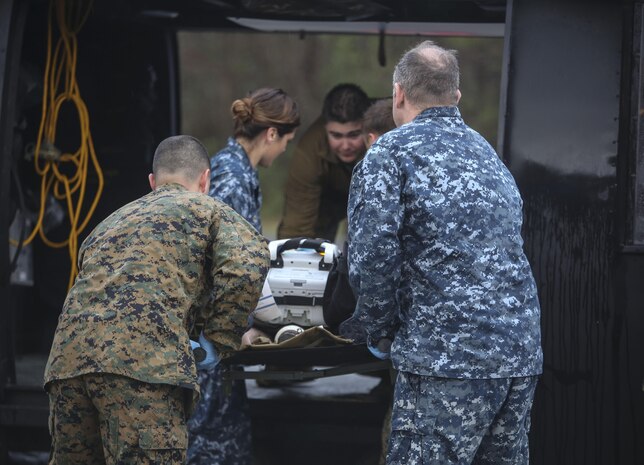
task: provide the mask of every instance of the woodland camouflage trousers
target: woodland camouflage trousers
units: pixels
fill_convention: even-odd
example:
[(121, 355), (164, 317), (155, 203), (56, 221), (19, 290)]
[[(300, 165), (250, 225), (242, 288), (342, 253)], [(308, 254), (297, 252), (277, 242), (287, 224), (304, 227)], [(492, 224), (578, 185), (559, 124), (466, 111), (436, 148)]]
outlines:
[(51, 382), (48, 387), (50, 407), (49, 427), (52, 440), (50, 464), (62, 465), (75, 464), (120, 464), (184, 464), (186, 459), (187, 434), (185, 406), (192, 393), (189, 389), (163, 384), (151, 384), (112, 374), (89, 374), (73, 378)]

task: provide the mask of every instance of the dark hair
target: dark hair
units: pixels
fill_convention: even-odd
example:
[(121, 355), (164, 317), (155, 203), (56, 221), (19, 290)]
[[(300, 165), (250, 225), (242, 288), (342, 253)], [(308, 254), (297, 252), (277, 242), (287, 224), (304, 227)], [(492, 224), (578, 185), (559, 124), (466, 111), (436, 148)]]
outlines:
[(281, 89), (261, 88), (249, 93), (247, 97), (235, 100), (231, 106), (234, 125), (234, 136), (252, 139), (265, 129), (272, 127), (276, 128), (280, 136), (293, 132), (300, 125), (300, 116), (296, 102)]
[(446, 50), (430, 41), (424, 41), (405, 53), (394, 69), (393, 82), (398, 83), (411, 103), (422, 109), (434, 105), (454, 105), (458, 103), (459, 75), (458, 61), (454, 50)]
[(367, 94), (358, 86), (354, 84), (338, 84), (328, 92), (323, 103), (322, 115), (325, 122), (333, 122), (344, 123), (357, 121), (361, 121), (364, 113), (370, 103)]
[(396, 127), (392, 113), (393, 98), (383, 98), (375, 101), (364, 113), (362, 130), (364, 134), (372, 132), (381, 135), (395, 128)]
[(155, 152), (152, 166), (155, 177), (162, 175), (180, 175), (191, 181), (198, 179), (203, 172), (210, 167), (208, 151), (198, 139), (188, 135), (180, 135), (167, 138), (160, 143)]

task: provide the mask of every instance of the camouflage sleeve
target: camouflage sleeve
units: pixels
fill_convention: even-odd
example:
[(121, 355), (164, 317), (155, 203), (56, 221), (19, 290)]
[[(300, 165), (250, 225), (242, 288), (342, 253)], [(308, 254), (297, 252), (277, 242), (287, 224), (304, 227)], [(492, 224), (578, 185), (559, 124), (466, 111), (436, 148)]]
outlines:
[(399, 238), (403, 215), (401, 203), (401, 181), (398, 167), (383, 147), (374, 144), (365, 158), (356, 168), (353, 175), (350, 189), (348, 210), (349, 232), (349, 253), (350, 279), (357, 296), (357, 304), (354, 317), (372, 339), (376, 341), (384, 337), (393, 338), (397, 327), (398, 309), (396, 294), (400, 280), (402, 259)]
[(81, 270), (84, 259), (84, 257), (86, 249), (87, 237), (81, 244), (81, 245), (78, 252), (77, 259), (77, 270)]
[(213, 292), (211, 306), (212, 312), (205, 322), (204, 333), (215, 345), (220, 354), (238, 349), (241, 336), (247, 327), (248, 317), (257, 304), (270, 263), (268, 248), (264, 240), (249, 223), (227, 206), (222, 205), (219, 224), (213, 226), (213, 243), (211, 273), (210, 277), (213, 283)]

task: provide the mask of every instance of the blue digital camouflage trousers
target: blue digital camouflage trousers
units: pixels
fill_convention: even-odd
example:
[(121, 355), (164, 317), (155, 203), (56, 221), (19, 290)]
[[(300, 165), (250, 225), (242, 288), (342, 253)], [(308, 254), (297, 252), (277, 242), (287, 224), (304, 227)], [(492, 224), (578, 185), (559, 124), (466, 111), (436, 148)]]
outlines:
[(192, 391), (181, 387), (162, 384), (151, 384), (114, 374), (89, 374), (69, 379), (54, 381), (48, 385), (50, 408), (49, 428), (52, 439), (51, 447), (50, 464), (63, 465), (116, 465), (155, 464), (178, 465), (185, 463), (187, 441), (187, 435), (185, 407), (192, 395)]
[(528, 439), (531, 408), (538, 377), (464, 380), (421, 376), (399, 371), (396, 381), (390, 438), (387, 455), (387, 465), (444, 465), (448, 464), (507, 465), (525, 465), (529, 464)]
[(250, 465), (252, 457), (252, 444), (250, 415), (244, 380), (238, 380), (231, 383), (227, 382), (223, 379), (223, 369), (220, 363), (211, 371), (199, 370), (198, 374), (201, 394), (201, 398), (188, 422), (189, 437), (188, 460), (188, 465)]

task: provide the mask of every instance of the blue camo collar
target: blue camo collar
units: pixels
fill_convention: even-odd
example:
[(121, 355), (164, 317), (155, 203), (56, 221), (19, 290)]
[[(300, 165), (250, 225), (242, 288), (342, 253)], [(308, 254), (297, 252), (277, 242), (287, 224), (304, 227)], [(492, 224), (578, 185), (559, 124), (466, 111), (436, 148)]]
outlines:
[(230, 150), (230, 153), (235, 155), (246, 165), (252, 169), (254, 169), (251, 164), (248, 155), (244, 149), (234, 137), (229, 137), (227, 140), (227, 145)]
[(431, 107), (424, 110), (417, 115), (415, 119), (420, 119), (442, 117), (455, 117), (460, 118), (461, 116), (460, 112), (457, 106), (441, 106), (437, 107)]

